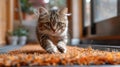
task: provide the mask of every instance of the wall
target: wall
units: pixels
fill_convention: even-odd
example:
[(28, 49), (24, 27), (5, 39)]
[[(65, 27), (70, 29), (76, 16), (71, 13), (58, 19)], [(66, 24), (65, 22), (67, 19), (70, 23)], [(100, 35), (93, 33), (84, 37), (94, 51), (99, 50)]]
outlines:
[(80, 39), (80, 37), (81, 39), (83, 35), (81, 34), (83, 33), (82, 30), (83, 26), (82, 28), (82, 0), (72, 0), (72, 20), (73, 18), (72, 23), (72, 28), (73, 32), (72, 36), (73, 34), (72, 40), (73, 44), (75, 44), (79, 43)]
[(8, 31), (12, 31), (12, 24), (13, 20), (12, 15), (13, 17), (12, 13), (13, 15), (12, 11), (13, 11), (12, 5), (13, 7), (12, 3), (13, 5), (13, 0), (0, 0), (0, 46), (2, 46), (6, 44), (6, 39), (7, 33)]
[(6, 0), (0, 0), (0, 44), (5, 44), (6, 42), (5, 41), (6, 29), (6, 21), (7, 23), (6, 18), (7, 20), (6, 15)]

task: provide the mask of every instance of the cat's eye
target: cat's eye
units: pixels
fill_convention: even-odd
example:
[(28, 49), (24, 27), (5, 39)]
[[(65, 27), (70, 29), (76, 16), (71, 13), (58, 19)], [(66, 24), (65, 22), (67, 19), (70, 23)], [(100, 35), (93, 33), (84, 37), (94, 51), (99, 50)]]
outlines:
[(65, 25), (65, 23), (62, 23), (62, 25)]
[(58, 21), (58, 25), (63, 27), (66, 26), (65, 23), (59, 22)]
[(58, 22), (58, 25), (62, 25), (63, 23), (62, 22)]
[(61, 22), (61, 26), (66, 26), (64, 25), (66, 24)]
[(45, 25), (49, 25), (49, 22), (46, 22)]

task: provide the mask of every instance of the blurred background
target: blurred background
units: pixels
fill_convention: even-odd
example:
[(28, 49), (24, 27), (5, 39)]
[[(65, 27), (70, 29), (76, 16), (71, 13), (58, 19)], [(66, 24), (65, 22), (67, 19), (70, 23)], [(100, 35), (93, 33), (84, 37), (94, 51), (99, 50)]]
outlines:
[(119, 32), (120, 26), (120, 16), (119, 18), (120, 12), (120, 0), (0, 0), (0, 46), (11, 45), (21, 45), (38, 43), (37, 39), (36, 38), (35, 29), (37, 21), (37, 18), (33, 12), (34, 10), (35, 9), (41, 6), (47, 8), (47, 9), (56, 8), (60, 9), (64, 7), (67, 7), (68, 9), (68, 13), (71, 13), (72, 15), (68, 17), (69, 21), (69, 44), (73, 45), (80, 44), (96, 44), (115, 45), (119, 45), (120, 43), (120, 30)]

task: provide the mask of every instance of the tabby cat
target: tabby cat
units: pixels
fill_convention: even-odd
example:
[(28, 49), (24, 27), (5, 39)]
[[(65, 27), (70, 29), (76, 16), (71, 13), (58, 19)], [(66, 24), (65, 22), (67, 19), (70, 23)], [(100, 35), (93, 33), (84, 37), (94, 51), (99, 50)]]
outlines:
[(36, 28), (36, 32), (38, 40), (41, 46), (49, 53), (57, 53), (58, 51), (62, 53), (66, 53), (67, 49), (66, 46), (68, 39), (67, 35), (68, 29), (68, 22), (67, 15), (68, 9), (66, 8), (64, 8), (60, 10), (52, 10), (48, 11), (48, 10), (42, 7), (40, 7), (36, 13), (39, 17), (38, 19), (38, 23)]

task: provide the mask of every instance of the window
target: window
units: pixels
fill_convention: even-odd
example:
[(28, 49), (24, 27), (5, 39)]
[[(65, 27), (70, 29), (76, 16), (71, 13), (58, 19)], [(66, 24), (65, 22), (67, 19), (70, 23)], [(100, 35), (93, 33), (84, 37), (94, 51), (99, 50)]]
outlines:
[(90, 2), (92, 0), (84, 0), (83, 4), (84, 3), (83, 7), (84, 5), (84, 26), (89, 26), (91, 21), (91, 9), (90, 5), (91, 7)]
[(55, 8), (61, 8), (66, 6), (66, 0), (20, 0), (21, 2), (22, 11), (24, 12), (28, 12), (28, 13), (33, 11), (34, 7), (35, 8), (41, 7), (40, 6), (48, 8), (46, 9)]
[(94, 5), (94, 22), (97, 23), (99, 21), (105, 20), (113, 17), (117, 16), (117, 0), (95, 0), (93, 1), (94, 3), (93, 7)]
[[(99, 37), (103, 37), (101, 39), (110, 39), (110, 38), (113, 39), (112, 37), (113, 35), (113, 37), (116, 36), (115, 38), (116, 40), (116, 37), (120, 35), (120, 30), (119, 32), (120, 27), (120, 23), (119, 22), (120, 18), (119, 14), (120, 16), (120, 0), (81, 0), (84, 2), (83, 5), (84, 3), (83, 8), (84, 10), (83, 15), (84, 13), (83, 17), (84, 21), (83, 20), (84, 28), (83, 32), (85, 32), (86, 33), (84, 37), (87, 38), (96, 39), (94, 38), (100, 39)], [(89, 25), (87, 21), (89, 20)], [(106, 37), (105, 36), (107, 37), (109, 38), (104, 38)], [(88, 7), (89, 5), (89, 9)], [(89, 15), (89, 19), (88, 17)], [(109, 37), (107, 36), (111, 36)], [(118, 39), (120, 39), (119, 37)]]

